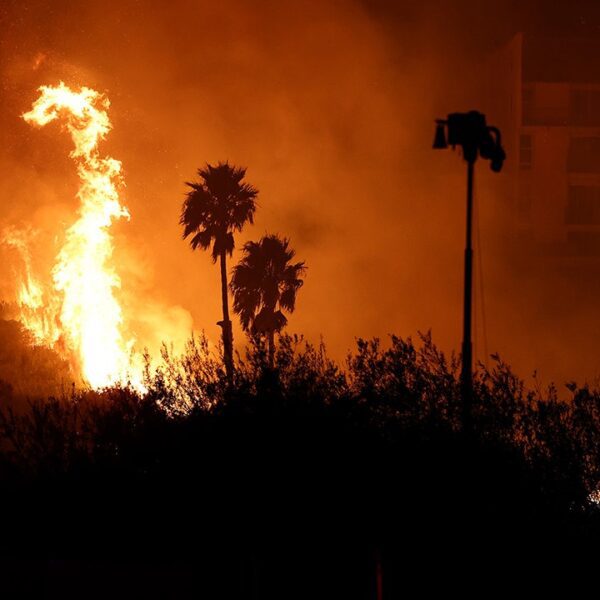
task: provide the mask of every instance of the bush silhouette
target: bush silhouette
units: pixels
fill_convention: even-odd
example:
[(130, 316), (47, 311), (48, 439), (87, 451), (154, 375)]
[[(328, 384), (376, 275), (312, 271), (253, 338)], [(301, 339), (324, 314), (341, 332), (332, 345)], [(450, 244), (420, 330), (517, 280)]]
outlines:
[(328, 357), (324, 346), (313, 347), (298, 336), (282, 335), (277, 347), (276, 372), (264, 368), (269, 361), (264, 342), (255, 339), (237, 362), (234, 378), (229, 382), (219, 358), (212, 355), (205, 338), (191, 338), (184, 356), (174, 356), (165, 346), (161, 366), (147, 372), (147, 395), (120, 388), (31, 401), (29, 411), (2, 410), (0, 479), (6, 511), (23, 518), (7, 521), (1, 544), (6, 553), (34, 546), (45, 556), (72, 554), (155, 561), (184, 552), (199, 558), (194, 567), (202, 574), (194, 589), (214, 597), (314, 597), (373, 598), (374, 550), (382, 556), (386, 594), (394, 598), (422, 573), (447, 569), (464, 578), (464, 562), (501, 573), (501, 560), (545, 556), (563, 547), (590, 548), (598, 542), (598, 517), (589, 497), (598, 484), (597, 449), (599, 434), (598, 391), (572, 386), (572, 402), (560, 401), (552, 388), (543, 394), (529, 390), (497, 356), (491, 369), (480, 367), (475, 382), (475, 439), (464, 440), (460, 431), (458, 361), (441, 354), (427, 333), (416, 342), (394, 336), (384, 345), (378, 340), (359, 340), (343, 369)]

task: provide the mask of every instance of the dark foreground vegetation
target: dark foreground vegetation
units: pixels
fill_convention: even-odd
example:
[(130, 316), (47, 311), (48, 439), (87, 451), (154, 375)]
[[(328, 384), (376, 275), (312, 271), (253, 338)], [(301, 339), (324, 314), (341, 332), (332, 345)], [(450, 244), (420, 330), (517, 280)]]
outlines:
[(600, 438), (600, 395), (572, 386), (570, 401), (558, 400), (554, 391), (529, 391), (500, 359), (477, 373), (474, 413), (475, 435), (467, 440), (461, 433), (457, 360), (447, 360), (425, 335), (418, 343), (393, 337), (390, 343), (360, 340), (343, 371), (327, 358), (323, 348), (314, 348), (295, 337), (281, 336), (272, 370), (267, 350), (258, 341), (237, 364), (231, 386), (218, 359), (212, 358), (205, 340), (192, 340), (182, 359), (165, 352), (160, 369), (148, 374), (148, 393), (143, 397), (128, 389), (66, 393), (61, 397), (19, 403), (6, 385), (1, 413), (0, 496), (2, 500), (1, 536), (3, 597), (152, 598), (376, 598), (376, 572), (381, 572), (384, 599), (405, 597), (415, 584), (420, 591), (462, 589), (485, 577), (485, 591), (522, 578), (553, 580), (576, 558), (593, 557), (600, 537), (597, 509), (589, 499), (600, 479), (598, 453)]

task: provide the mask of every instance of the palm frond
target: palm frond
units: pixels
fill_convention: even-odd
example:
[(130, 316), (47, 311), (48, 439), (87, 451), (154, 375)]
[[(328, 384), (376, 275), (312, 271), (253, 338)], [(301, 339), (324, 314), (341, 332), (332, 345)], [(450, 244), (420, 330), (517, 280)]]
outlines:
[(282, 311), (294, 312), (297, 291), (303, 283), (302, 277), (306, 269), (304, 261), (290, 265), (290, 261), (295, 255), (294, 249), (290, 248), (288, 239), (272, 234), (264, 236), (259, 242), (249, 241), (243, 246), (243, 255), (239, 263), (234, 267), (230, 287), (234, 297), (234, 311), (239, 315), (245, 330), (260, 334), (264, 334), (273, 331), (280, 331), (288, 322)]
[(230, 256), (232, 255), (235, 245), (233, 233), (222, 230), (215, 236), (215, 239), (212, 251), (212, 255), (213, 261), (216, 261), (219, 256), (224, 253)]
[(202, 249), (207, 249), (210, 245), (213, 236), (209, 230), (201, 230), (193, 236), (190, 242), (191, 246), (194, 250), (199, 247)]
[(204, 168), (198, 169), (201, 182), (185, 182), (190, 189), (184, 201), (179, 221), (183, 228), (183, 239), (195, 234), (190, 243), (193, 249), (199, 248), (208, 249), (212, 240), (212, 257), (214, 263), (223, 251), (231, 256), (235, 246), (233, 232), (242, 230), (246, 223), (252, 223), (256, 206), (255, 200), (259, 190), (242, 181), (247, 169), (231, 165), (227, 162), (220, 162), (215, 166), (207, 163)]

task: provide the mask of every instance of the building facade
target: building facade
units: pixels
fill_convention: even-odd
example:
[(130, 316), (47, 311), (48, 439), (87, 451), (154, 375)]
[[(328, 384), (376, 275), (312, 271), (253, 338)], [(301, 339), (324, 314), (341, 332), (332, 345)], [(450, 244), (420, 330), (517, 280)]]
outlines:
[(502, 195), (508, 202), (510, 230), (513, 238), (541, 255), (565, 258), (600, 257), (600, 43), (596, 41), (529, 37), (519, 34), (493, 56), (488, 111), (491, 120), (501, 128), (509, 157)]

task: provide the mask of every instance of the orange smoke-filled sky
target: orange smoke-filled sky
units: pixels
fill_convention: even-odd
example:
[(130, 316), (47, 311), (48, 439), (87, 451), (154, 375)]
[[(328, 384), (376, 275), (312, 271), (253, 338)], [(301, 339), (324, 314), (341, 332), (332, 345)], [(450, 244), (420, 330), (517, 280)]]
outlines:
[[(177, 223), (186, 185), (204, 163), (225, 160), (248, 167), (247, 179), (260, 190), (256, 223), (237, 238), (237, 247), (270, 231), (286, 235), (309, 268), (289, 329), (317, 342), (322, 334), (332, 354), (341, 359), (359, 336), (411, 335), (431, 328), (434, 339), (446, 350), (459, 349), (464, 221), (464, 165), (456, 154), (432, 152), (433, 120), (455, 110), (477, 108), (483, 101), (484, 56), (521, 29), (550, 33), (561, 27), (598, 32), (598, 11), (591, 2), (570, 2), (545, 11), (543, 2), (508, 2), (498, 6), (474, 2), (297, 1), (293, 2), (122, 1), (118, 2), (8, 1), (1, 6), (0, 78), (0, 224), (30, 223), (40, 230), (40, 269), (50, 268), (52, 240), (74, 218), (76, 182), (69, 158), (69, 140), (56, 129), (31, 130), (18, 116), (30, 107), (39, 85), (62, 81), (71, 86), (86, 85), (109, 95), (114, 128), (100, 150), (122, 160), (127, 187), (123, 195), (133, 219), (114, 228), (124, 297), (133, 312), (145, 311), (145, 339), (185, 337), (193, 327), (218, 340), (220, 311), (219, 276), (207, 253), (191, 252)], [(595, 347), (600, 328), (595, 309), (599, 295), (593, 272), (566, 283), (561, 277), (515, 271), (494, 239), (504, 208), (487, 165), (478, 167), (478, 199), (482, 203), (480, 228), (488, 352), (498, 351), (525, 376), (537, 368), (543, 381), (593, 378), (600, 372)], [(479, 333), (476, 342), (477, 357), (485, 358), (480, 296), (477, 292)], [(11, 265), (3, 264), (5, 294)]]

